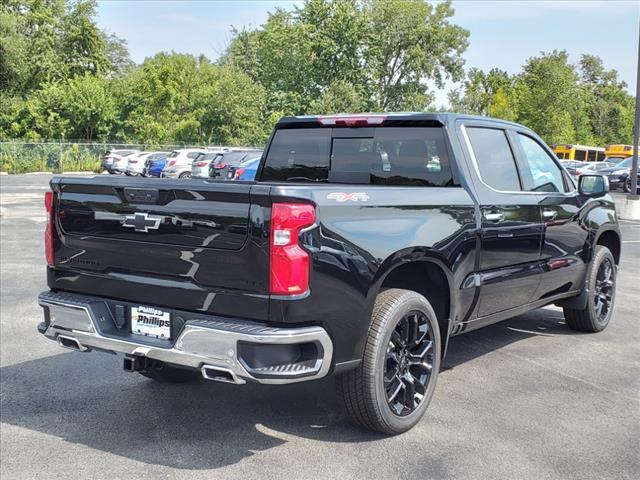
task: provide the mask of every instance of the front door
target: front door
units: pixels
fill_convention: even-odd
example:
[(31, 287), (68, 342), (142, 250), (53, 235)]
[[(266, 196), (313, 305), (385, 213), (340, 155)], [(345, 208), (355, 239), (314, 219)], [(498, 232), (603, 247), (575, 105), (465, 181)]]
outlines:
[(542, 279), (534, 299), (546, 298), (558, 294), (581, 289), (586, 266), (584, 262), (583, 249), (586, 243), (589, 230), (581, 225), (580, 213), (581, 201), (572, 183), (563, 172), (551, 153), (540, 140), (524, 131), (512, 133), (512, 140), (517, 148), (517, 157), (526, 191), (538, 193), (540, 214), (543, 222), (543, 232), (541, 254)]

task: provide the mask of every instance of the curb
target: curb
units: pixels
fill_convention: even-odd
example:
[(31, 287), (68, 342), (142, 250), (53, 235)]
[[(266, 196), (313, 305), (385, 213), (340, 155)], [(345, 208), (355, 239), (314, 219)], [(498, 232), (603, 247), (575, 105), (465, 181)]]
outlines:
[(90, 171), (65, 171), (60, 174), (67, 175), (71, 174), (76, 175), (93, 174), (97, 174), (96, 172)]
[(25, 174), (27, 175), (52, 175), (53, 173), (54, 172), (46, 171), (41, 171), (37, 172), (29, 172)]
[(625, 220), (633, 220), (637, 221), (640, 220), (640, 200), (633, 200), (626, 198), (620, 201), (616, 201), (615, 205), (617, 214), (620, 219)]
[(0, 172), (0, 175), (3, 176), (7, 176), (8, 174), (8, 172)]

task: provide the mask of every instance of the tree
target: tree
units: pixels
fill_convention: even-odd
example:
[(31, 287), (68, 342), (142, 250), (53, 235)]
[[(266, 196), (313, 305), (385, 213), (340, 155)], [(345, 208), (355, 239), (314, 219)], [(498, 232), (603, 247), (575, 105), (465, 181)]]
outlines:
[(46, 84), (34, 94), (27, 104), (27, 109), (32, 117), (36, 132), (44, 139), (74, 139), (95, 140), (99, 138), (109, 138), (116, 120), (117, 106), (109, 88), (108, 80), (96, 78), (88, 73), (62, 82), (54, 82)]
[(468, 45), (467, 39), (469, 32), (460, 27), (449, 22), (454, 12), (449, 0), (434, 6), (421, 0), (366, 0), (365, 11), (368, 26), (367, 41), (364, 47), (364, 64), (373, 86), (376, 108), (383, 110), (404, 109), (406, 103), (415, 105), (417, 97), (421, 96), (426, 100), (427, 89), (425, 81), (432, 79), (440, 89), (446, 76), (457, 82), (462, 77), (464, 61), (462, 55)]
[(96, 0), (74, 0), (66, 6), (66, 13), (62, 16), (60, 24), (62, 31), (60, 41), (60, 53), (67, 70), (67, 76), (82, 75), (86, 73), (97, 74), (104, 74), (110, 70), (109, 59), (106, 49), (105, 38), (97, 26), (93, 18), (96, 12)]
[(312, 110), (318, 114), (356, 112), (361, 112), (367, 110), (367, 102), (352, 84), (344, 80), (339, 80), (330, 84), (324, 91), (320, 99), (312, 104)]
[(112, 33), (110, 34), (103, 31), (102, 34), (103, 40), (105, 47), (105, 52), (108, 59), (108, 67), (105, 73), (109, 77), (121, 76), (130, 71), (136, 64), (131, 60), (126, 40), (120, 38)]
[(434, 7), (423, 0), (337, 0), (333, 2), (309, 0), (291, 13), (278, 9), (259, 30), (236, 32), (221, 62), (235, 65), (265, 87), (270, 94), (267, 107), (269, 111), (284, 110), (297, 114), (312, 113), (312, 107), (317, 106), (331, 85), (339, 81), (351, 84), (357, 95), (373, 109), (425, 109), (432, 101), (426, 82), (433, 80), (441, 87), (445, 78), (458, 79), (462, 73), (462, 52), (466, 49), (468, 32), (448, 21), (453, 14), (450, 2), (441, 3)]
[(582, 100), (580, 89), (577, 82), (577, 74), (574, 66), (569, 64), (567, 51), (555, 51), (548, 53), (543, 53), (538, 57), (531, 57), (524, 66), (523, 70), (516, 83), (516, 90), (518, 98), (518, 120), (538, 133), (549, 143), (567, 143), (573, 141), (575, 135), (574, 120), (579, 113)]
[(588, 118), (587, 122), (595, 142), (599, 144), (616, 143), (632, 143), (634, 99), (626, 90), (627, 84), (618, 80), (618, 71), (605, 69), (601, 59), (593, 55), (582, 55), (580, 61), (580, 81), (584, 90), (585, 104), (585, 113)]
[[(513, 109), (513, 105), (507, 107), (508, 104), (513, 102), (512, 94), (514, 79), (505, 71), (495, 68), (492, 69), (486, 74), (481, 70), (477, 68), (471, 68), (467, 74), (466, 78), (463, 83), (463, 95), (460, 90), (450, 91), (449, 98), (452, 110), (464, 113), (480, 115), (488, 115), (495, 116), (495, 112), (502, 111), (506, 108)], [(493, 105), (497, 102), (501, 104), (499, 106)], [(492, 109), (494, 113), (490, 113)]]

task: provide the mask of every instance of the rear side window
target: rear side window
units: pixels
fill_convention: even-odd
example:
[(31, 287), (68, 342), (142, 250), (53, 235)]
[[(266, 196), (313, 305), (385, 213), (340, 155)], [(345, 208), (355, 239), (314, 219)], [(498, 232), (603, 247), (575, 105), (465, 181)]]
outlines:
[(443, 131), (440, 127), (378, 127), (363, 129), (354, 129), (352, 138), (349, 130), (333, 131), (325, 128), (280, 130), (276, 132), (267, 156), (262, 177), (262, 181), (325, 181), (336, 183), (419, 186), (448, 186), (453, 184), (451, 169)]
[(499, 129), (472, 127), (468, 127), (466, 131), (470, 141), (482, 181), (493, 188), (500, 191), (520, 191), (521, 187), (515, 160), (504, 131)]
[(202, 153), (200, 152), (190, 152), (186, 155), (188, 159), (195, 159), (199, 155)]

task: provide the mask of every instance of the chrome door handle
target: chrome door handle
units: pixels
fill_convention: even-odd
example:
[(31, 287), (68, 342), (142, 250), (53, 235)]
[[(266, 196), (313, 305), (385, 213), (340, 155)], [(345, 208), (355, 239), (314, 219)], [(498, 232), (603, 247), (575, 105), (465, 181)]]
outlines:
[(501, 212), (484, 212), (484, 217), (487, 221), (494, 222), (498, 222), (504, 219), (504, 214)]
[(544, 218), (548, 220), (552, 220), (556, 218), (557, 216), (557, 211), (549, 209), (543, 209), (542, 214)]

